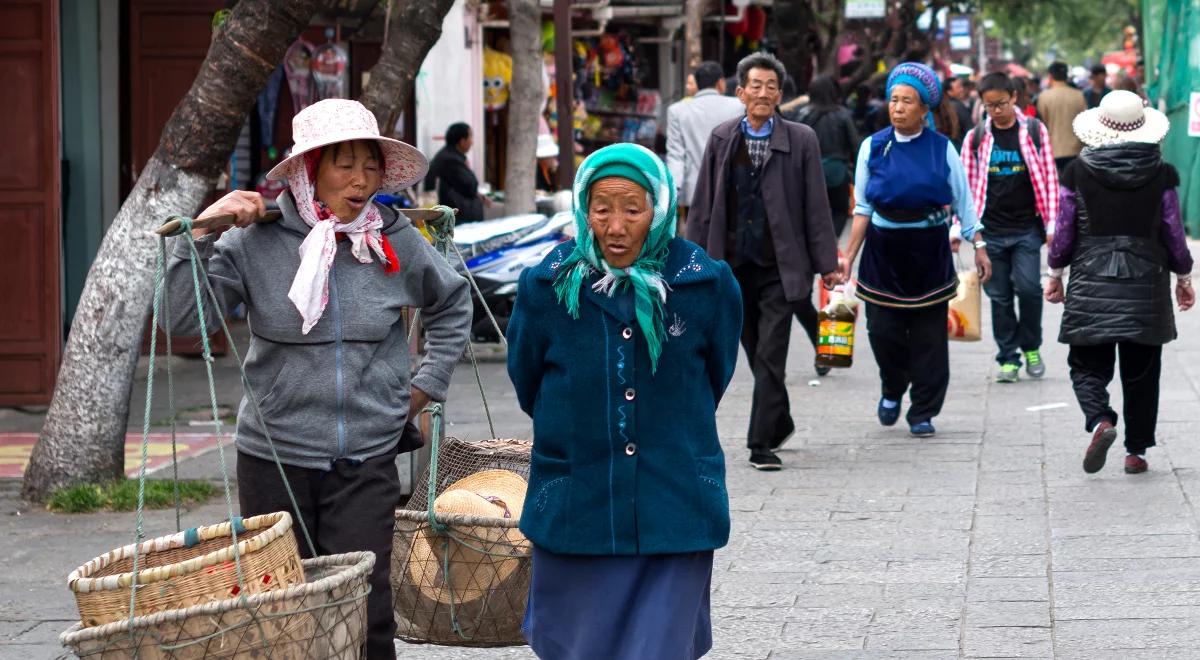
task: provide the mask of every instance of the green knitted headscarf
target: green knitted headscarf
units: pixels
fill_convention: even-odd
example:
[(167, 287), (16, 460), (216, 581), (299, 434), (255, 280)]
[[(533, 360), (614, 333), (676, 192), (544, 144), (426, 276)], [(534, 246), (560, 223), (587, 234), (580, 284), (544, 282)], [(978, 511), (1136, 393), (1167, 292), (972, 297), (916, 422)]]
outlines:
[[(555, 282), (557, 297), (573, 318), (579, 318), (579, 303), (582, 286), (595, 274), (603, 274), (592, 286), (593, 290), (612, 296), (619, 287), (633, 287), (636, 318), (647, 343), (653, 373), (656, 369), (665, 335), (664, 308), (668, 290), (662, 274), (667, 255), (668, 243), (676, 233), (676, 191), (672, 177), (661, 159), (645, 147), (630, 143), (619, 143), (597, 150), (584, 160), (575, 178), (573, 189), (573, 209), (577, 235), (575, 248), (563, 263)], [(650, 229), (636, 261), (626, 269), (616, 268), (606, 263), (588, 221), (588, 200), (591, 184), (606, 177), (622, 177), (639, 184), (649, 192), (654, 205)]]

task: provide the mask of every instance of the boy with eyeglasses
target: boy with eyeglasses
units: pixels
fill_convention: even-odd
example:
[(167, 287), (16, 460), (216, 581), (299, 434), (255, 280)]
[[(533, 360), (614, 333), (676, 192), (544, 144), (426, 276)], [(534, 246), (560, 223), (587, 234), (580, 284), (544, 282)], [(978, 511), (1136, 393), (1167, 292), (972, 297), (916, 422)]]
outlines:
[(961, 157), (974, 202), (987, 230), (987, 253), (993, 265), (993, 278), (983, 286), (992, 304), (993, 334), (997, 343), (998, 383), (1014, 383), (1018, 380), (1023, 357), (1028, 376), (1040, 379), (1046, 371), (1039, 352), (1042, 341), (1041, 247), (1051, 239), (1058, 210), (1058, 177), (1048, 131), (1038, 119), (1025, 117), (1017, 110), (1014, 83), (1005, 73), (991, 73), (980, 79), (979, 92), (987, 117), (964, 138)]

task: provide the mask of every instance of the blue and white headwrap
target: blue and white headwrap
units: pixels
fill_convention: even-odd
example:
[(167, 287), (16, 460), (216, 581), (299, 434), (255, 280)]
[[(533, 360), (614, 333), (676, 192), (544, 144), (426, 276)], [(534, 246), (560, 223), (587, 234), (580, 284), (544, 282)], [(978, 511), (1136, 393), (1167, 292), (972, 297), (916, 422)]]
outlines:
[(915, 89), (923, 102), (930, 110), (926, 115), (926, 123), (931, 130), (935, 128), (932, 111), (940, 105), (942, 94), (941, 85), (937, 75), (929, 66), (915, 62), (906, 62), (898, 65), (892, 70), (887, 79), (886, 94), (889, 100), (894, 87), (899, 84), (906, 85)]

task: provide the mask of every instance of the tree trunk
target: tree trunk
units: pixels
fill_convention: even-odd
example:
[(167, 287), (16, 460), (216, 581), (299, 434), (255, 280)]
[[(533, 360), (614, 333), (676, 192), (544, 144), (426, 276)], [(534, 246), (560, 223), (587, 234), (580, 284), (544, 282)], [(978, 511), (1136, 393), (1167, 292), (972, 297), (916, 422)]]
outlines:
[(538, 122), (546, 98), (543, 92), (543, 64), (540, 34), (540, 12), (537, 0), (508, 0), (512, 70), (511, 93), (509, 98), (505, 181), (505, 205), (507, 214), (532, 213), (535, 209), (534, 191), (536, 162), (535, 158)]
[[(370, 72), (368, 83), (359, 100), (375, 114), (382, 134), (393, 135), (395, 127), (408, 101), (413, 81), (427, 54), (441, 36), (443, 20), (456, 0), (401, 0), (399, 8), (390, 19), (386, 41), (379, 59)], [(441, 84), (451, 84), (449, 80)]]
[(147, 234), (170, 213), (194, 213), (208, 194), (232, 149), (248, 114), (269, 75), (319, 7), (320, 0), (241, 0), (214, 38), (200, 72), (165, 127), (157, 147), (107, 233), (89, 273), (68, 340), (50, 409), (24, 478), (22, 493), (29, 500), (42, 501), (55, 489), (76, 482), (97, 482), (120, 478), (124, 469), (124, 447), (130, 394), (153, 291), (154, 266), (157, 241)]
[(685, 54), (686, 72), (690, 74), (697, 68), (703, 59), (702, 48), (702, 37), (703, 19), (708, 14), (709, 0), (686, 0), (685, 21), (684, 29), (685, 35)]

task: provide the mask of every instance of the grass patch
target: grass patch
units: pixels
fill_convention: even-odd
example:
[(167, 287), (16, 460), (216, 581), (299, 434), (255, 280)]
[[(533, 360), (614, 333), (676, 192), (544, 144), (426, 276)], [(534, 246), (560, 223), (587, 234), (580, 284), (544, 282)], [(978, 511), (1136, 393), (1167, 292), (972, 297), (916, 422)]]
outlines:
[[(55, 491), (50, 497), (47, 504), (49, 510), (64, 513), (87, 513), (99, 511), (135, 511), (137, 506), (138, 481), (127, 479), (103, 484), (78, 484)], [(175, 501), (173, 482), (165, 480), (147, 480), (145, 488), (145, 509), (173, 508)], [(215, 486), (206, 481), (187, 480), (179, 482), (181, 504), (185, 506), (201, 503), (215, 496), (219, 492)]]

